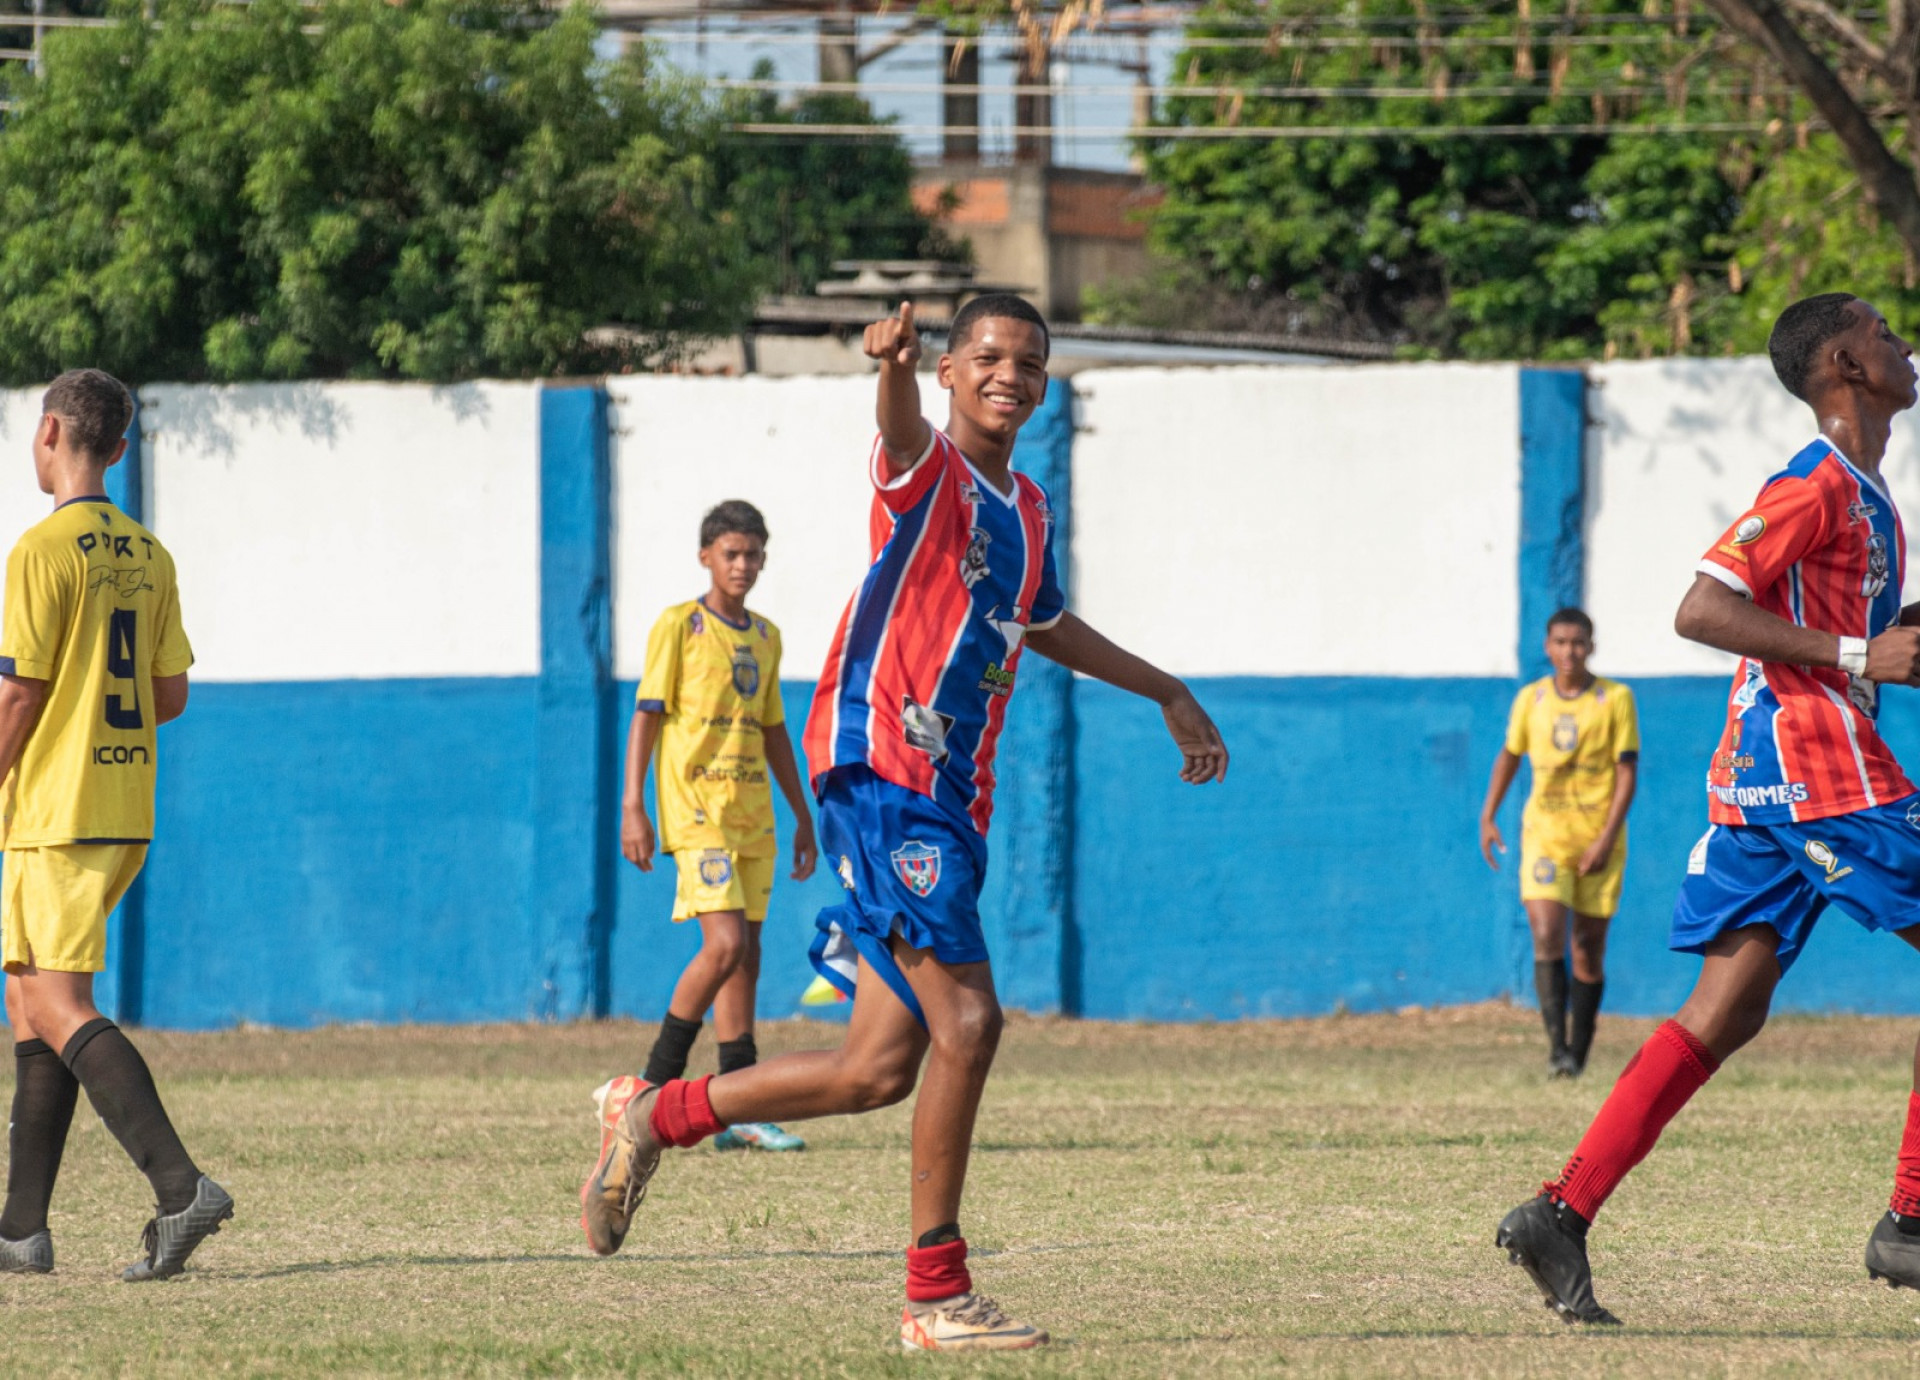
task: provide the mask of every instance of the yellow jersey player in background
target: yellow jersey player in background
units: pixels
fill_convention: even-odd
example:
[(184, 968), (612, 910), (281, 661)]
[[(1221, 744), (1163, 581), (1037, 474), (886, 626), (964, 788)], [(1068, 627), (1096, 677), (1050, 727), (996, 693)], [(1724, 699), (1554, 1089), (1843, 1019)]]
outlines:
[(192, 653), (183, 629), (172, 559), (153, 534), (118, 510), (104, 494), (104, 472), (123, 456), (134, 404), (123, 384), (97, 369), (65, 373), (48, 388), (32, 447), (38, 485), (55, 500), (54, 512), (21, 536), (8, 557), (0, 653), (0, 776), (6, 776), (0, 910), (7, 1014), (17, 1043), (6, 1201), (0, 1213), (0, 1272), (45, 1273), (54, 1265), (47, 1211), (79, 1089), (150, 1182), (158, 1207), (144, 1234), (145, 1256), (122, 1273), (131, 1282), (179, 1274), (192, 1250), (234, 1213), (232, 1197), (197, 1168), (173, 1129), (142, 1055), (93, 1004), (93, 974), (105, 967), (107, 917), (140, 871), (153, 832), (157, 726), (184, 712)]
[[(651, 631), (629, 739), (622, 818), (622, 854), (643, 871), (650, 871), (656, 848), (674, 857), (678, 875), (674, 921), (698, 920), (703, 946), (682, 972), (642, 1078), (656, 1087), (683, 1075), (706, 1010), (713, 1009), (720, 1073), (755, 1065), (754, 1019), (763, 923), (772, 889), (777, 849), (769, 771), (797, 818), (792, 877), (802, 881), (813, 873), (817, 851), (810, 809), (787, 731), (779, 683), (780, 631), (744, 603), (764, 567), (768, 531), (760, 511), (736, 499), (714, 507), (701, 524), (699, 559), (711, 576), (711, 588), (699, 599), (667, 608)], [(716, 1149), (803, 1150), (804, 1141), (770, 1123), (737, 1124), (715, 1138)], [(649, 764), (654, 758), (658, 834), (645, 809), (644, 787)]]
[[(1625, 820), (1636, 790), (1639, 746), (1637, 716), (1631, 691), (1621, 683), (1591, 674), (1586, 665), (1594, 649), (1592, 620), (1578, 608), (1563, 608), (1549, 618), (1545, 650), (1554, 673), (1522, 688), (1513, 703), (1504, 747), (1495, 761), (1480, 821), (1481, 850), (1492, 868), (1506, 847), (1494, 818), (1524, 756), (1530, 760), (1533, 782), (1522, 824), (1521, 896), (1532, 932), (1536, 989), (1550, 1044), (1550, 1071), (1556, 1077), (1577, 1077), (1585, 1069), (1603, 993), (1606, 934), (1620, 897), (1626, 854)], [(1572, 984), (1566, 962), (1571, 914)]]

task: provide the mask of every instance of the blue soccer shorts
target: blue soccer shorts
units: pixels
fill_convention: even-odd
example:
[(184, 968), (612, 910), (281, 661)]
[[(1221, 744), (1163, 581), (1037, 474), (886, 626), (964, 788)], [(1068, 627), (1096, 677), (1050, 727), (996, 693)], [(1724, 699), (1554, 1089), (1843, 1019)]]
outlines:
[(1692, 851), (1672, 922), (1670, 947), (1679, 952), (1702, 953), (1720, 934), (1755, 924), (1768, 924), (1779, 934), (1778, 963), (1784, 976), (1808, 940), (1820, 915), (1830, 903), (1868, 929), (1895, 932), (1920, 923), (1920, 793), (1877, 807), (1803, 823), (1711, 827)]
[(925, 1015), (891, 953), (891, 938), (898, 934), (911, 949), (930, 950), (942, 964), (982, 962), (989, 958), (977, 905), (988, 862), (985, 839), (969, 825), (923, 795), (879, 778), (869, 767), (855, 764), (834, 768), (820, 785), (818, 817), (823, 859), (835, 868), (846, 892), (841, 902), (820, 912), (810, 957), (817, 971), (847, 996), (853, 997), (858, 957), (864, 957), (924, 1027)]

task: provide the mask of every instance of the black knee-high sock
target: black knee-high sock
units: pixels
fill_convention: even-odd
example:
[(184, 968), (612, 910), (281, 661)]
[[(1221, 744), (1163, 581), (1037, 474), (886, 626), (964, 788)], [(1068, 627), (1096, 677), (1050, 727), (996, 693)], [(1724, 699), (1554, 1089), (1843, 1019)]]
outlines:
[(701, 1029), (702, 1022), (684, 1020), (668, 1012), (662, 1022), (660, 1031), (652, 1048), (643, 1078), (649, 1083), (659, 1086), (684, 1075), (691, 1049)]
[(15, 1043), (16, 1081), (9, 1131), (9, 1158), (5, 1207), (0, 1213), (0, 1237), (18, 1242), (46, 1228), (48, 1211), (80, 1086), (69, 1069), (47, 1043), (37, 1039)]
[(1593, 1040), (1604, 988), (1604, 980), (1589, 984), (1576, 979), (1572, 981), (1569, 1005), (1570, 1030), (1569, 1047), (1572, 1054), (1583, 1066), (1586, 1062)]
[(1568, 973), (1564, 960), (1557, 959), (1549, 961), (1536, 961), (1534, 967), (1536, 990), (1544, 1023), (1548, 1034), (1552, 1053), (1559, 1054), (1567, 1049), (1566, 1021), (1568, 997)]
[(729, 1041), (722, 1041), (718, 1043), (719, 1073), (725, 1074), (754, 1066), (757, 1062), (757, 1048), (754, 1035), (748, 1034)]
[(114, 1023), (99, 1017), (73, 1033), (60, 1056), (87, 1094), (96, 1111), (153, 1187), (161, 1215), (171, 1215), (191, 1206), (201, 1174), (179, 1139), (162, 1104), (146, 1061)]

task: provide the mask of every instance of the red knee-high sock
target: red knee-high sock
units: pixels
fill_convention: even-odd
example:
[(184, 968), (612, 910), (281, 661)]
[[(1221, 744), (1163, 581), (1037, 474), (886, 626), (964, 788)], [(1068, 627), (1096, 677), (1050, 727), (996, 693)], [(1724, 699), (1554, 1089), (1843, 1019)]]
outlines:
[(963, 1238), (931, 1247), (910, 1247), (907, 1252), (908, 1275), (907, 1298), (917, 1302), (944, 1299), (971, 1292), (970, 1274), (966, 1266), (967, 1245)]
[(651, 1130), (658, 1140), (675, 1147), (690, 1147), (724, 1128), (724, 1124), (714, 1115), (707, 1093), (712, 1074), (693, 1081), (674, 1079), (663, 1085), (657, 1094), (649, 1118)]
[(1911, 1093), (1909, 1100), (1907, 1119), (1900, 1149), (1890, 1207), (1893, 1212), (1902, 1217), (1920, 1217), (1920, 1093)]
[(1695, 1036), (1673, 1020), (1665, 1021), (1630, 1060), (1558, 1179), (1543, 1188), (1589, 1222), (1627, 1173), (1647, 1155), (1667, 1124), (1718, 1068), (1718, 1062)]

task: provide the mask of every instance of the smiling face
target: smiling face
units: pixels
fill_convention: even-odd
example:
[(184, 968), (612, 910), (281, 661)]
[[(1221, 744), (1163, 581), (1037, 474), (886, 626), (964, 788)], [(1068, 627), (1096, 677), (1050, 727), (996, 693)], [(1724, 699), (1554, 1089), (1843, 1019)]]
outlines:
[(1920, 397), (1920, 381), (1911, 359), (1912, 347), (1893, 331), (1881, 311), (1863, 300), (1856, 300), (1847, 306), (1855, 321), (1854, 326), (1833, 342), (1833, 347), (1850, 355), (1860, 371), (1854, 383), (1872, 396), (1893, 405), (1895, 411), (1911, 408)]
[(1044, 398), (1047, 382), (1047, 339), (1043, 330), (1029, 322), (1007, 317), (985, 317), (974, 323), (967, 338), (939, 360), (937, 374), (940, 385), (951, 392), (954, 417), (983, 438), (1007, 445)]
[(765, 544), (758, 536), (739, 533), (724, 533), (699, 552), (699, 561), (710, 573), (715, 589), (736, 600), (744, 600), (757, 581), (765, 562)]

